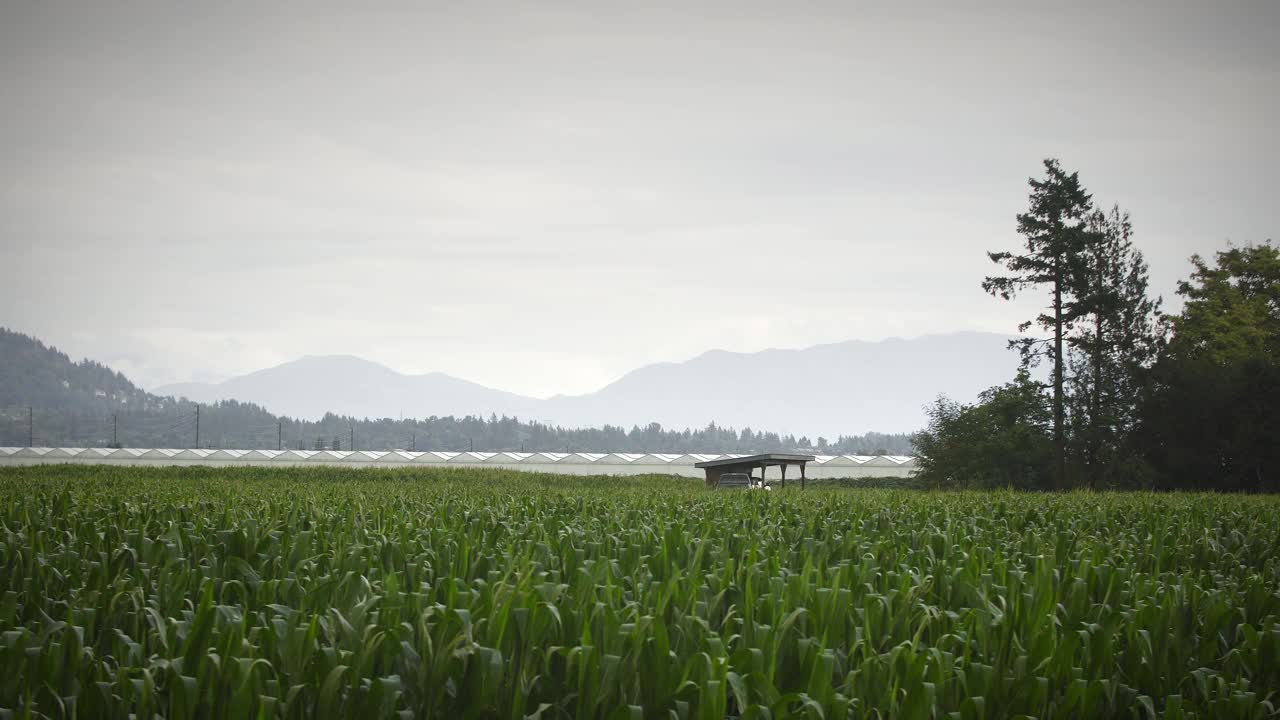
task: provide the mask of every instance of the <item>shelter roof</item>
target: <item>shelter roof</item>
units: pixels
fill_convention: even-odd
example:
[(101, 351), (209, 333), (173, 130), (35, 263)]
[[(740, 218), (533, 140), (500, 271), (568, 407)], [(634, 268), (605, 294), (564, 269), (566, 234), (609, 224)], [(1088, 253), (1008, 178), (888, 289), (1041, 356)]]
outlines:
[(694, 467), (701, 468), (723, 466), (748, 465), (754, 466), (796, 464), (815, 461), (815, 456), (811, 455), (776, 453), (766, 453), (757, 455), (743, 456), (729, 456), (724, 458), (696, 463)]

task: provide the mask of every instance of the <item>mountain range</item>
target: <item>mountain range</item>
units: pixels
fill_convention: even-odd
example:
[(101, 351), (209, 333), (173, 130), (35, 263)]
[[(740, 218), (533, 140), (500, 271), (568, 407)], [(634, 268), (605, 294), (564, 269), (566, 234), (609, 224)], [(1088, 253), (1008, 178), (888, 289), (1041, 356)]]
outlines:
[(925, 407), (941, 394), (967, 403), (988, 387), (1008, 381), (1016, 371), (1017, 355), (1006, 348), (1010, 336), (978, 332), (960, 332), (914, 338), (842, 342), (792, 350), (773, 349), (749, 353), (713, 350), (683, 362), (659, 363), (638, 368), (593, 393), (538, 399), (491, 388), (442, 373), (408, 375), (354, 356), (310, 356), (214, 384), (184, 383), (153, 388), (156, 394), (181, 396), (200, 403), (231, 399), (258, 404), (273, 412), (300, 418), (318, 418), (329, 412), (358, 417), (505, 415), (574, 427), (660, 423), (666, 427), (704, 427), (710, 422), (725, 426), (763, 428), (831, 437), (868, 431), (911, 432), (925, 425)]
[[(126, 376), (89, 358), (74, 362), (67, 354), (28, 335), (0, 327), (0, 446), (284, 449), (319, 449), (570, 452), (675, 453), (710, 453), (812, 452), (825, 454), (906, 455), (914, 452), (909, 435), (872, 432), (823, 440), (778, 433), (762, 427), (735, 429), (717, 425), (695, 428), (664, 428), (653, 422), (628, 428), (606, 423), (598, 427), (566, 427), (510, 417), (467, 415), (369, 419), (327, 412), (315, 421), (273, 413), (254, 403), (231, 399), (197, 403), (188, 399), (150, 393), (133, 384)], [(376, 371), (385, 382), (389, 370)], [(368, 364), (357, 360), (356, 364), (365, 370)]]

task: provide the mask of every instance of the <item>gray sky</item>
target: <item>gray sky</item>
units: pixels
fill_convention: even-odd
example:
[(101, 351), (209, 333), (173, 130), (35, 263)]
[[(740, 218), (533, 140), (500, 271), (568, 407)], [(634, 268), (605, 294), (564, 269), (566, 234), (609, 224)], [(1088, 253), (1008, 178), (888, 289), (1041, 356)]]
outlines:
[(983, 294), (978, 283), (992, 268), (983, 251), (1016, 247), (1014, 216), (1026, 203), (1025, 181), (1050, 154), (1077, 171), (1100, 202), (1130, 209), (1158, 291), (1170, 297), (1190, 254), (1280, 236), (1275, 168), (1280, 165), (1280, 3), (635, 3), (305, 3), (53, 3), (0, 0), (0, 323), (118, 367), (146, 386), (179, 380), (216, 380), (309, 354), (351, 353), (409, 372), (439, 371), (534, 396), (590, 391), (645, 362), (685, 359), (710, 348), (746, 350), (969, 329), (1009, 332), (1039, 303), (1001, 303)]

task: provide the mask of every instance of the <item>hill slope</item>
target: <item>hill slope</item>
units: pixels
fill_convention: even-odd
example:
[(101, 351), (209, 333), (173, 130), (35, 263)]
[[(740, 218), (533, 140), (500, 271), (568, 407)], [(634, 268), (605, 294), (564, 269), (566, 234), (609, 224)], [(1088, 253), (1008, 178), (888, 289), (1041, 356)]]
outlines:
[(141, 411), (164, 405), (165, 401), (137, 387), (122, 374), (91, 360), (73, 361), (65, 354), (31, 337), (0, 327), (0, 408), (8, 410), (30, 406), (48, 410), (103, 413), (125, 408)]

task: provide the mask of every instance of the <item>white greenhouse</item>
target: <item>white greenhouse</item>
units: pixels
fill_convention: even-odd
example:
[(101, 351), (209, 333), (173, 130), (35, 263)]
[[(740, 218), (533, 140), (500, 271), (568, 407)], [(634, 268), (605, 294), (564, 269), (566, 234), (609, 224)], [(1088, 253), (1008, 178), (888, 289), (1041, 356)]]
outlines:
[[(694, 464), (743, 456), (719, 454), (556, 453), (550, 452), (458, 452), (262, 450), (54, 448), (32, 447), (0, 447), (0, 465), (77, 464), (112, 464), (142, 466), (294, 466), (323, 465), (339, 467), (395, 467), (428, 466), (489, 467), (517, 470), (581, 475), (618, 475), (669, 474), (701, 479), (704, 473)], [(909, 477), (917, 471), (914, 458), (903, 456), (818, 455), (808, 464), (807, 475), (809, 479), (884, 477)]]

